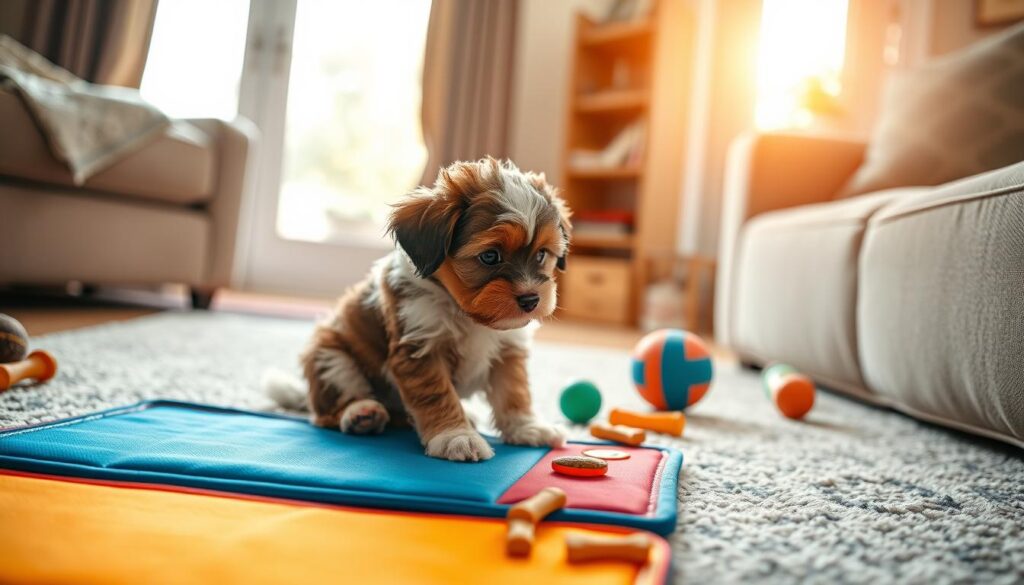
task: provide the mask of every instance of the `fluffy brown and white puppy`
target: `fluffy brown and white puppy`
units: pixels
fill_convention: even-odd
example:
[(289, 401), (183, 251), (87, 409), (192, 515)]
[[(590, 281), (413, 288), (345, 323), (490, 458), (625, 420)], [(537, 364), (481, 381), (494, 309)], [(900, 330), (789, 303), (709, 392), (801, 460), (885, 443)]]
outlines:
[[(564, 269), (570, 231), (567, 208), (542, 175), (519, 171), (513, 164), (488, 158), (475, 162), (458, 162), (442, 170), (432, 188), (421, 187), (396, 204), (388, 226), (399, 247), (376, 264), (367, 279), (343, 295), (333, 315), (318, 327), (301, 359), (308, 388), (307, 402), (315, 425), (361, 434), (381, 432), (389, 421), (412, 421), (429, 456), (459, 461), (477, 461), (492, 458), (493, 451), (467, 418), (459, 399), (483, 390), (493, 409), (494, 424), (505, 443), (529, 445), (560, 445), (563, 433), (533, 415), (526, 368), (531, 321), (551, 315), (556, 305), (555, 269)], [(294, 403), (273, 380), (267, 390), (282, 404)]]

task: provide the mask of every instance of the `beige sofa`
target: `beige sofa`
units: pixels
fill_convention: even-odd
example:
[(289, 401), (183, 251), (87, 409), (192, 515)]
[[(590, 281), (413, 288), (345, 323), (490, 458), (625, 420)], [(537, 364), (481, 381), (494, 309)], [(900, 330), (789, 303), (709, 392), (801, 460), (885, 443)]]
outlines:
[(17, 95), (0, 89), (0, 219), (0, 284), (61, 284), (76, 280), (91, 285), (139, 285), (179, 283), (191, 286), (194, 305), (207, 307), (216, 289), (230, 284), (236, 250), (241, 203), (250, 186), (257, 130), (243, 118), (230, 123), (212, 119), (175, 121), (161, 137), (88, 179), (82, 187), (75, 187), (69, 170), (53, 158)]
[(725, 189), (716, 306), (716, 334), (749, 364), (785, 361), (813, 376), (821, 385), (934, 422), (1024, 446), (1024, 162), (939, 186), (893, 189), (846, 199), (832, 199), (862, 162), (865, 146), (856, 142), (790, 134), (761, 134), (741, 137), (730, 150)]

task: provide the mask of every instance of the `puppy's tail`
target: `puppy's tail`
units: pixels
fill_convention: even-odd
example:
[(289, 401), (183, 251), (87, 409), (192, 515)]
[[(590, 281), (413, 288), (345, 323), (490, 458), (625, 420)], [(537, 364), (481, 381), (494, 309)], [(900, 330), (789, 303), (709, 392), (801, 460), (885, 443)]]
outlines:
[(264, 374), (261, 381), (261, 386), (266, 396), (272, 400), (281, 407), (288, 410), (303, 411), (309, 410), (305, 386), (301, 380), (286, 372), (278, 369), (269, 369)]

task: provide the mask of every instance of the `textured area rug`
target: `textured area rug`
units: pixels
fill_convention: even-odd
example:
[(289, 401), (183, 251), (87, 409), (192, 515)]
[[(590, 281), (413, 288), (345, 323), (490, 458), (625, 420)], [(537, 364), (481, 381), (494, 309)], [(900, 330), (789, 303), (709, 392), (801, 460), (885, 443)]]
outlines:
[[(671, 539), (674, 551), (675, 582), (951, 583), (956, 582), (1017, 583), (1024, 581), (1024, 458), (1018, 450), (924, 425), (906, 417), (824, 393), (805, 423), (780, 417), (762, 395), (756, 375), (720, 363), (710, 394), (691, 410), (684, 439), (654, 436), (651, 443), (675, 446), (686, 454), (679, 496), (681, 512), (678, 529)], [(60, 375), (43, 386), (14, 389), (0, 395), (0, 426), (15, 426), (69, 416), (150, 398), (170, 398), (258, 409), (270, 406), (257, 387), (262, 372), (269, 366), (297, 369), (296, 356), (313, 327), (310, 322), (210, 313), (168, 313), (142, 319), (36, 338), (33, 345), (50, 350), (60, 358)], [(550, 419), (561, 419), (557, 405), (558, 388), (571, 377), (587, 377), (597, 382), (604, 394), (606, 406), (643, 407), (630, 385), (629, 356), (624, 352), (563, 345), (537, 345), (529, 365), (538, 410)], [(474, 400), (470, 408), (486, 422), (487, 406)], [(582, 426), (571, 431), (577, 439), (587, 436)]]

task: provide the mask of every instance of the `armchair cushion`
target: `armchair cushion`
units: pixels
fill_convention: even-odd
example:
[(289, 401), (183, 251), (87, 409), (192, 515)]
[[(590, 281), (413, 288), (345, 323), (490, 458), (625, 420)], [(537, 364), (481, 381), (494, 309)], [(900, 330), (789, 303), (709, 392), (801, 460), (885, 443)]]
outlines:
[[(213, 195), (216, 176), (217, 157), (214, 141), (200, 129), (186, 121), (174, 121), (161, 136), (89, 178), (83, 185), (84, 191), (72, 189), (67, 192), (104, 192), (182, 205), (205, 202)], [(0, 175), (59, 186), (74, 187), (73, 176), (65, 165), (55, 160), (22, 102), (12, 92), (0, 90), (0, 128), (4, 129), (5, 139), (0, 141)]]

